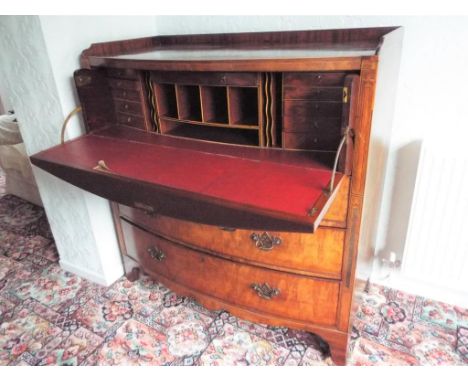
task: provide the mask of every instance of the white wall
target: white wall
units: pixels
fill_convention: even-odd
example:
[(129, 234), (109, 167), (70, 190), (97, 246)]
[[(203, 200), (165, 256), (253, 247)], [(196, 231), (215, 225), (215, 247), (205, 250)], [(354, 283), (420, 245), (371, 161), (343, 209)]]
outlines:
[[(76, 106), (72, 81), (73, 71), (79, 67), (79, 54), (93, 42), (155, 34), (154, 18), (98, 17), (45, 17), (1, 16), (0, 21), (0, 66), (2, 99), (16, 111), (26, 148), (30, 155), (59, 143), (60, 128), (66, 114)], [(35, 169), (36, 178), (60, 256), (60, 263), (66, 269), (103, 284), (110, 284), (123, 273), (108, 201), (68, 184), (39, 169)], [(83, 130), (76, 119), (71, 125), (71, 136), (75, 136)]]
[[(97, 42), (134, 38), (155, 34), (154, 17), (98, 16), (81, 17), (77, 16), (39, 16), (53, 74), (55, 79), (61, 105), (65, 115), (78, 105), (72, 77), (73, 73), (79, 66), (79, 56), (84, 49)], [(83, 198), (88, 212), (90, 229), (93, 235), (96, 248), (101, 264), (101, 271), (105, 278), (105, 284), (112, 282), (122, 274), (118, 245), (112, 219), (109, 202), (93, 194), (82, 191)], [(85, 130), (82, 124), (76, 119), (71, 121), (67, 131), (67, 137), (72, 138), (82, 134)], [(65, 264), (61, 264), (73, 271), (86, 275), (86, 270), (78, 271), (83, 265), (79, 262), (75, 261)]]

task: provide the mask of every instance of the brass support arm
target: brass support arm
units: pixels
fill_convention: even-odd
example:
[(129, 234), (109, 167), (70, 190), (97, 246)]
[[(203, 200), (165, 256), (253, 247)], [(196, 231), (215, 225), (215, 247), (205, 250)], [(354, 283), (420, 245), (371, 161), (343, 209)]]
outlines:
[(69, 113), (65, 119), (62, 126), (61, 131), (61, 144), (64, 144), (65, 140), (65, 133), (68, 123), (72, 116), (78, 113), (83, 110), (82, 109), (81, 106), (78, 106)]

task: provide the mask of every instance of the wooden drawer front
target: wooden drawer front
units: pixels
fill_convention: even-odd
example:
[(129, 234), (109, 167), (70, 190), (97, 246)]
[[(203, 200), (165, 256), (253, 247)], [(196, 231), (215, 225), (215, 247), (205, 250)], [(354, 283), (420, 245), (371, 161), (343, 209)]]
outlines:
[(115, 99), (129, 100), (140, 101), (140, 92), (136, 90), (119, 89), (113, 88), (111, 89), (114, 100)]
[(284, 117), (284, 124), (283, 131), (286, 132), (303, 133), (307, 133), (319, 135), (328, 134), (340, 134), (341, 130), (341, 117), (324, 118), (322, 117), (311, 120), (307, 120), (296, 116), (289, 115)]
[(343, 86), (345, 77), (349, 73), (343, 72), (304, 72), (302, 73), (283, 73), (283, 89), (285, 98), (296, 98), (296, 95), (301, 93), (303, 88), (313, 86)]
[(299, 133), (295, 133), (283, 132), (283, 147), (285, 148), (300, 149), (311, 150), (315, 149), (332, 151), (337, 149), (339, 145), (340, 139), (338, 133), (334, 134), (331, 132), (327, 132), (327, 134)]
[(324, 87), (305, 85), (305, 86), (294, 88), (289, 87), (285, 89), (284, 100), (309, 100), (320, 101), (339, 102), (343, 102), (343, 87)]
[(108, 82), (109, 82), (110, 87), (116, 89), (139, 90), (140, 89), (140, 85), (139, 81), (128, 80), (124, 79), (115, 79), (109, 78)]
[(139, 116), (130, 115), (121, 113), (117, 113), (117, 122), (120, 124), (137, 128), (141, 129), (145, 129), (145, 127), (144, 118)]
[(157, 83), (167, 83), (191, 85), (200, 85), (223, 86), (257, 86), (260, 82), (260, 77), (259, 73), (251, 73), (221, 72), (204, 73), (194, 72), (153, 72), (151, 75), (152, 80)]
[(155, 277), (160, 275), (193, 290), (251, 310), (270, 314), (280, 317), (326, 325), (334, 325), (336, 321), (336, 316), (339, 288), (339, 283), (335, 282), (295, 275), (242, 264), (208, 255), (171, 242), (147, 233), (125, 222), (121, 222), (128, 254), (138, 260), (144, 271)]
[(120, 211), (122, 216), (139, 225), (146, 227), (153, 232), (189, 245), (227, 257), (275, 269), (287, 270), (293, 272), (336, 279), (340, 279), (341, 275), (342, 259), (345, 231), (341, 229), (325, 228), (319, 228), (315, 234), (307, 234), (242, 230), (234, 230), (189, 222), (158, 215), (151, 217), (138, 210), (127, 207), (121, 206)]
[(136, 102), (127, 101), (119, 100), (115, 100), (115, 108), (117, 112), (120, 112), (128, 114), (139, 115), (139, 116), (143, 115), (142, 105), (140, 103)]
[(138, 73), (136, 70), (132, 69), (124, 69), (112, 68), (108, 68), (107, 71), (108, 77), (118, 78), (129, 79), (137, 79), (138, 77)]
[(307, 125), (311, 125), (311, 122), (318, 118), (336, 118), (341, 119), (342, 110), (343, 104), (336, 102), (318, 102), (306, 100), (287, 100), (283, 102), (284, 107), (283, 111), (284, 123), (287, 124), (291, 122), (296, 123), (304, 121)]

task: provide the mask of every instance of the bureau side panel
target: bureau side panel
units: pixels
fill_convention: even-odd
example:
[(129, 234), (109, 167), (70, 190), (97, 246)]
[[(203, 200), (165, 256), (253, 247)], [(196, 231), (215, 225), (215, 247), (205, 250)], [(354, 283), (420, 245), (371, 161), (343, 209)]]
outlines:
[(348, 211), (350, 228), (346, 244), (345, 263), (349, 265), (343, 277), (346, 285), (347, 276), (351, 275), (349, 284), (354, 284), (353, 289), (343, 288), (340, 311), (339, 328), (346, 331), (352, 323), (360, 302), (360, 298), (371, 275), (373, 262), (375, 257), (378, 229), (382, 227), (381, 220), (381, 210), (383, 194), (383, 189), (393, 121), (393, 115), (401, 51), (402, 29), (400, 28), (386, 36), (378, 57), (378, 67), (369, 61), (364, 60), (362, 74), (359, 120), (359, 151), (355, 156), (353, 181), (351, 187), (350, 207)]
[(374, 99), (377, 68), (378, 64), (377, 56), (374, 56), (363, 60), (360, 78), (359, 95), (354, 124), (355, 128), (354, 149), (351, 185), (351, 189), (349, 199), (348, 212), (347, 231), (345, 241), (345, 247), (342, 272), (342, 285), (340, 293), (340, 305), (338, 315), (338, 328), (345, 332), (349, 329), (349, 319), (351, 303), (353, 295), (353, 290), (355, 283), (355, 274), (358, 257), (358, 250), (361, 226), (363, 200), (366, 178), (366, 170)]

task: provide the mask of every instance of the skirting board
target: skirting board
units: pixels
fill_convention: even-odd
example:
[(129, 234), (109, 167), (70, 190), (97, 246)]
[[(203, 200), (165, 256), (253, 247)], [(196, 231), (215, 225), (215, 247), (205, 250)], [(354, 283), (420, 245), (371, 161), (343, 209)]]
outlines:
[(113, 275), (105, 275), (90, 271), (90, 270), (82, 268), (62, 260), (59, 263), (62, 269), (77, 275), (83, 278), (103, 286), (109, 286), (115, 282), (119, 278), (123, 275), (123, 270), (121, 270), (117, 273)]
[(457, 306), (464, 308), (468, 308), (468, 295), (464, 292), (455, 290), (445, 287), (427, 283), (417, 280), (412, 280), (401, 275), (397, 272), (393, 272), (390, 276), (384, 279), (376, 277), (371, 278), (372, 283), (379, 284), (387, 287), (434, 300)]

